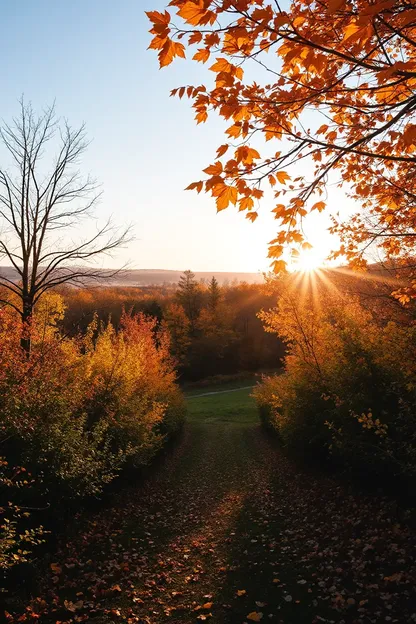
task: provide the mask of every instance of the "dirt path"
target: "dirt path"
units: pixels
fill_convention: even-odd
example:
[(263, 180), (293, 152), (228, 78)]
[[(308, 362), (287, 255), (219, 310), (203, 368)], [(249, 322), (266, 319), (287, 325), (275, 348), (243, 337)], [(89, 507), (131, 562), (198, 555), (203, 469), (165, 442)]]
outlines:
[[(285, 623), (319, 623), (416, 622), (414, 579), (415, 565), (415, 541), (413, 536), (396, 522), (391, 505), (379, 500), (350, 495), (343, 488), (329, 480), (302, 473), (287, 460), (255, 423), (221, 422), (207, 423), (193, 421), (188, 425), (181, 441), (154, 476), (143, 486), (130, 489), (119, 495), (113, 509), (77, 519), (79, 528), (70, 542), (64, 543), (49, 562), (50, 574), (39, 583), (38, 595), (43, 597), (32, 601), (31, 609), (40, 615), (40, 622), (103, 622), (185, 623), (206, 620), (220, 624), (240, 624), (253, 621)], [(35, 621), (27, 610), (27, 621)]]
[(249, 385), (251, 386), (243, 386), (241, 387), (224, 390), (206, 392), (204, 393), (192, 395), (187, 396), (188, 399), (192, 399), (222, 394), (226, 394), (243, 390), (251, 389), (255, 387), (254, 385)]

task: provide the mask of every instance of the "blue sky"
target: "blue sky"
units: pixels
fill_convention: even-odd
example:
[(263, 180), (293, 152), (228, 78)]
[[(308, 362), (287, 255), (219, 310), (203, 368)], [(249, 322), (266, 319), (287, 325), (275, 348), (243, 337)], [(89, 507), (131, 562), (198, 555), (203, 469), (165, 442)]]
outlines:
[[(2, 37), (0, 41), (2, 64), (2, 91), (0, 116), (7, 121), (17, 112), (17, 101), (22, 94), (38, 109), (56, 100), (57, 112), (75, 125), (85, 122), (92, 143), (83, 161), (82, 170), (93, 174), (103, 185), (104, 195), (98, 211), (102, 220), (111, 213), (118, 224), (133, 223), (136, 240), (106, 264), (117, 265), (129, 260), (133, 268), (153, 268), (228, 271), (255, 271), (268, 269), (267, 244), (274, 236), (275, 224), (270, 213), (271, 203), (266, 200), (262, 206), (259, 218), (253, 225), (232, 208), (217, 215), (213, 199), (182, 190), (191, 182), (201, 178), (201, 170), (211, 162), (216, 148), (224, 142), (222, 121), (213, 118), (205, 125), (195, 126), (189, 103), (168, 97), (171, 88), (185, 84), (203, 82), (208, 73), (204, 67), (180, 61), (160, 72), (154, 52), (147, 50), (150, 38), (145, 10), (165, 9), (165, 0), (72, 0), (68, 2), (52, 0), (18, 0), (11, 2), (2, 1)], [(328, 248), (328, 242), (322, 231), (322, 222), (317, 218), (308, 230), (319, 246)]]

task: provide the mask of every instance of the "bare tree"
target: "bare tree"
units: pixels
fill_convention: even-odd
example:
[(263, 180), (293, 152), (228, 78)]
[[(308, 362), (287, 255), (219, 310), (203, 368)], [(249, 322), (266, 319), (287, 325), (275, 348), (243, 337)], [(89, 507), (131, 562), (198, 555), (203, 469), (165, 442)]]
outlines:
[[(115, 229), (110, 219), (87, 238), (74, 240), (73, 230), (78, 228), (83, 219), (94, 219), (94, 209), (101, 194), (95, 179), (82, 176), (78, 168), (80, 158), (88, 146), (84, 125), (74, 130), (66, 121), (62, 122), (56, 117), (54, 105), (50, 107), (37, 117), (30, 104), (25, 104), (22, 98), (19, 117), (14, 119), (12, 125), (5, 124), (0, 129), (0, 143), (12, 159), (12, 170), (0, 167), (0, 214), (2, 228), (0, 232), (0, 261), (5, 260), (11, 264), (17, 275), (17, 279), (12, 278), (9, 273), (0, 270), (0, 285), (14, 295), (0, 300), (4, 304), (10, 305), (19, 313), (23, 327), (21, 345), (28, 355), (31, 347), (31, 321), (36, 303), (47, 290), (65, 283), (78, 283), (93, 279), (102, 279), (106, 273), (90, 264), (98, 256), (109, 253), (128, 241), (128, 228), (122, 231)], [(45, 168), (45, 162), (51, 150), (55, 152), (51, 159), (51, 165)]]

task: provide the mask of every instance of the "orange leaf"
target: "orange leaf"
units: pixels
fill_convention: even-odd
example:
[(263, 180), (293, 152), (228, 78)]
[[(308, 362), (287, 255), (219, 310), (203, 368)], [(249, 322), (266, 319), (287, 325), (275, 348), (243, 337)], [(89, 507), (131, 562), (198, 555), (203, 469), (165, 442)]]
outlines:
[(355, 23), (349, 23), (344, 30), (344, 35), (343, 42), (344, 42), (353, 37), (361, 30), (362, 30), (362, 26), (360, 26)]
[(253, 611), (246, 616), (247, 620), (249, 620), (257, 622), (261, 621), (261, 620), (263, 617), (263, 613), (261, 612), (257, 612)]
[(209, 68), (210, 70), (218, 73), (219, 72), (231, 72), (233, 68), (233, 66), (224, 58), (218, 58), (214, 64)]
[(210, 56), (210, 52), (209, 50), (205, 48), (201, 48), (200, 50), (199, 48), (193, 57), (193, 61), (194, 60), (204, 63), (208, 60)]
[(329, 0), (328, 3), (328, 9), (329, 13), (334, 13), (340, 9), (345, 5), (345, 0)]
[(198, 25), (201, 20), (205, 15), (206, 11), (193, 1), (187, 1), (183, 5), (178, 12), (178, 15), (184, 19), (188, 23), (194, 25)]
[(281, 256), (283, 252), (283, 248), (284, 249), (282, 245), (272, 245), (269, 247), (268, 256), (270, 258), (276, 258)]
[(313, 205), (311, 210), (317, 210), (320, 212), (322, 212), (326, 207), (326, 203), (322, 201), (318, 202)]
[(406, 146), (409, 147), (416, 144), (416, 125), (414, 124), (408, 124), (405, 129), (403, 133), (403, 141)]
[(318, 136), (320, 134), (321, 134), (325, 133), (328, 129), (328, 125), (325, 124), (321, 126), (317, 131)]
[(206, 110), (199, 110), (196, 115), (195, 118), (198, 124), (206, 121), (208, 117)]
[(275, 174), (278, 180), (281, 184), (285, 184), (286, 180), (290, 180), (291, 179), (289, 175), (285, 172), (284, 171), (280, 171)]
[(185, 188), (185, 190), (197, 190), (198, 194), (202, 191), (203, 185), (203, 181), (198, 181), (200, 182), (195, 182), (191, 183), (188, 187)]
[(208, 166), (208, 167), (202, 171), (208, 175), (214, 176), (215, 175), (219, 175), (221, 174), (223, 170), (222, 164), (219, 160), (213, 165)]
[(188, 41), (189, 45), (195, 44), (200, 42), (202, 39), (202, 33), (198, 31), (194, 31), (190, 36)]
[(228, 144), (224, 144), (219, 147), (217, 151), (217, 156), (220, 157), (226, 153), (229, 147)]
[(223, 185), (217, 184), (212, 191), (212, 195), (216, 198), (217, 211), (225, 210), (231, 202), (234, 206), (237, 201), (238, 193), (236, 188), (222, 184)]
[(147, 16), (152, 23), (157, 24), (168, 25), (170, 22), (171, 16), (166, 10), (163, 14), (157, 11), (148, 11), (146, 12), (145, 12)]
[(248, 210), (250, 210), (254, 205), (254, 200), (250, 197), (243, 197), (239, 202), (239, 211)]
[(258, 215), (258, 213), (256, 212), (248, 212), (245, 217), (253, 222), (257, 219)]
[(185, 58), (185, 48), (183, 44), (179, 42), (175, 42), (168, 38), (165, 42), (163, 46), (158, 55), (160, 66), (161, 68), (170, 64), (176, 56), (180, 57)]
[(237, 124), (235, 124), (226, 130), (227, 134), (231, 137), (237, 138), (240, 136), (241, 132), (241, 126)]
[[(285, 272), (286, 271), (286, 267), (287, 265), (285, 261), (281, 260), (276, 260), (271, 265), (274, 272), (277, 273)], [(273, 580), (274, 584), (279, 582), (278, 578)]]

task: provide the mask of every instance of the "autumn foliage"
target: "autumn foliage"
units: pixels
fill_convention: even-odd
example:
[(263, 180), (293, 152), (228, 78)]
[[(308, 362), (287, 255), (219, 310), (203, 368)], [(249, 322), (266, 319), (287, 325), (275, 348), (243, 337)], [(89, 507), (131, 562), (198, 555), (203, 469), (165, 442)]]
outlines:
[(266, 378), (255, 393), (264, 423), (278, 434), (283, 444), (305, 455), (329, 459), (365, 476), (399, 480), (406, 485), (416, 477), (415, 433), (416, 379), (415, 355), (416, 337), (414, 322), (398, 317), (394, 320), (381, 321), (377, 302), (374, 307), (367, 305), (358, 299), (327, 288), (299, 293), (288, 280), (278, 286), (279, 298), (277, 307), (261, 314), (266, 331), (278, 334), (288, 345), (284, 375)]
[(210, 193), (215, 199), (218, 211), (235, 204), (250, 220), (255, 221), (262, 198), (274, 197), (273, 211), (279, 230), (270, 243), (269, 255), (277, 272), (286, 266), (281, 254), (289, 247), (295, 254), (306, 244), (301, 227), (302, 219), (311, 212), (329, 210), (326, 201), (327, 181), (336, 182), (359, 201), (359, 211), (351, 219), (335, 219), (332, 229), (340, 235), (341, 243), (337, 253), (360, 265), (366, 262), (364, 254), (369, 245), (379, 245), (386, 256), (397, 257), (412, 248), (415, 234), (415, 169), (416, 125), (414, 121), (416, 102), (416, 13), (413, 3), (406, 0), (325, 0), (321, 2), (294, 0), (283, 5), (268, 0), (172, 0), (166, 12), (151, 11), (147, 13), (152, 24), (150, 48), (157, 50), (161, 68), (186, 55), (196, 62), (208, 64), (213, 80), (200, 85), (186, 85), (173, 90), (172, 95), (191, 99), (197, 123), (205, 122), (214, 111), (229, 122), (225, 142), (218, 149), (215, 161), (204, 170), (206, 177), (187, 188)]
[(0, 309), (0, 389), (2, 476), (1, 481), (10, 493), (10, 505), (1, 509), (3, 515), (0, 540), (3, 566), (23, 558), (20, 544), (10, 538), (10, 526), (19, 525), (14, 509), (24, 502), (31, 508), (50, 508), (56, 513), (61, 503), (99, 495), (107, 485), (127, 467), (136, 467), (148, 463), (170, 435), (181, 427), (185, 410), (182, 396), (177, 387), (173, 361), (170, 354), (170, 340), (167, 331), (157, 326), (156, 320), (145, 316), (123, 314), (117, 332), (111, 323), (101, 324), (93, 318), (85, 334), (69, 338), (61, 333), (56, 326), (57, 306), (62, 308), (62, 299), (54, 293), (44, 297), (31, 326), (33, 350), (29, 359), (20, 346), (21, 325), (18, 317), (11, 308)]

